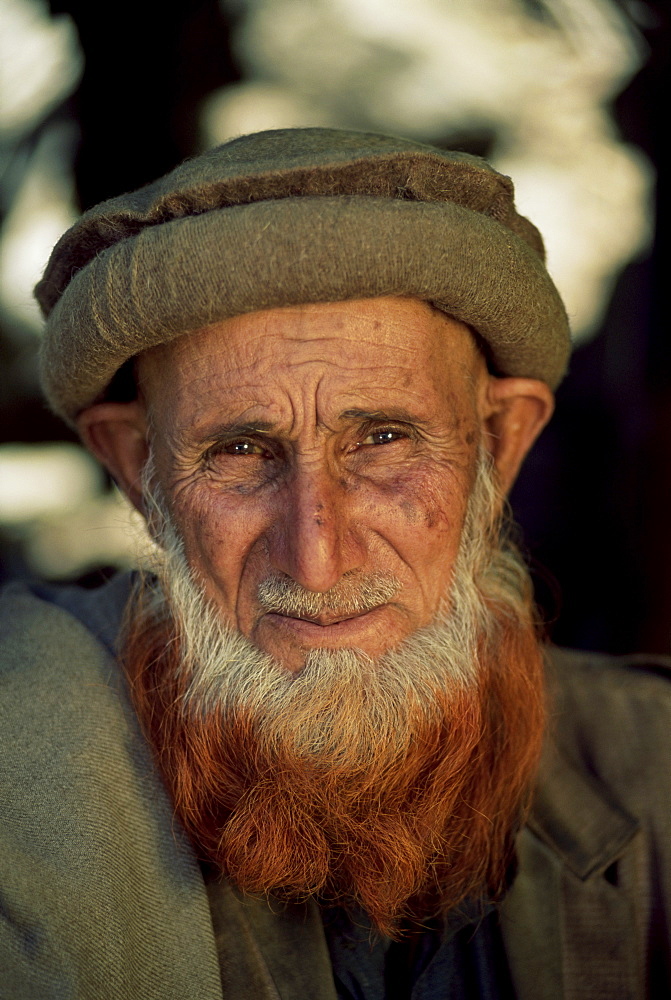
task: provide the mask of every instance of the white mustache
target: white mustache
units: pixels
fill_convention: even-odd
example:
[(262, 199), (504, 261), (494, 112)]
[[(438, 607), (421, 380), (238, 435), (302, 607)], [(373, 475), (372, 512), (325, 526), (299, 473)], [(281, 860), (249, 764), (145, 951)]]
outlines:
[(362, 614), (390, 601), (401, 588), (402, 584), (393, 574), (384, 572), (368, 573), (354, 573), (346, 575), (328, 591), (316, 592), (308, 590), (287, 575), (269, 577), (260, 583), (257, 592), (257, 598), (261, 607), (265, 612), (276, 613), (298, 618), (317, 618), (325, 613), (342, 618)]

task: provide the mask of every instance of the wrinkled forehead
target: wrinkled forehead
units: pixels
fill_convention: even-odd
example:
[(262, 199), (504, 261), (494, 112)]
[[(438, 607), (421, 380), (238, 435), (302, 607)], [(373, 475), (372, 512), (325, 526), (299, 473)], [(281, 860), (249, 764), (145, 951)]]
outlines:
[(257, 312), (229, 319), (145, 352), (138, 360), (137, 369), (141, 395), (156, 417), (196, 421), (217, 409), (257, 416), (265, 409), (281, 409), (283, 398), (291, 406), (304, 407), (322, 402), (332, 408), (409, 407), (419, 412), (438, 399), (457, 393), (472, 395), (479, 376), (487, 368), (469, 327), (417, 299), (402, 297), (381, 298), (295, 306)]

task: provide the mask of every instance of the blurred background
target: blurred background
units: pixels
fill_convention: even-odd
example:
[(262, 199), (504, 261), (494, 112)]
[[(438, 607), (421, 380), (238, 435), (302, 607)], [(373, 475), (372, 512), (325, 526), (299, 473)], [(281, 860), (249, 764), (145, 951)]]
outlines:
[(511, 497), (514, 513), (521, 526), (542, 612), (557, 643), (613, 652), (671, 652), (671, 345), (662, 312), (666, 240), (664, 175), (666, 163), (661, 97), (668, 82), (669, 7), (665, 0), (186, 0), (168, 5), (151, 0), (91, 4), (89, 0), (0, 0), (0, 409), (0, 581), (33, 577), (94, 583), (134, 559), (143, 543), (141, 529), (103, 473), (41, 401), (34, 360), (42, 323), (31, 293), (56, 239), (83, 208), (150, 181), (185, 157), (240, 133), (285, 125), (322, 125), (391, 132), (483, 155), (515, 180), (518, 205), (544, 232), (550, 270), (567, 303), (576, 343), (570, 374), (558, 393), (558, 412), (528, 461)]

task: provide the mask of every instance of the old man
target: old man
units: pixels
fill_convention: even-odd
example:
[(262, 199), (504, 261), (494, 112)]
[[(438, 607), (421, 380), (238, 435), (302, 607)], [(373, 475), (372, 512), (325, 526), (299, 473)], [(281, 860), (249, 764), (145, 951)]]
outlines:
[(188, 162), (154, 184), (91, 209), (58, 243), (37, 293), (47, 320), (42, 361), (45, 391), (52, 408), (73, 425), (147, 521), (158, 551), (152, 572), (121, 575), (99, 591), (16, 589), (4, 597), (0, 994), (15, 998), (254, 998), (292, 1000), (476, 997), (527, 998), (663, 996), (669, 988), (668, 936), (671, 691), (664, 663), (543, 653), (526, 570), (506, 532), (504, 499), (526, 453), (548, 419), (569, 352), (568, 320), (544, 265), (541, 236), (514, 207), (512, 183), (479, 159), (385, 136), (308, 128), (244, 136)]

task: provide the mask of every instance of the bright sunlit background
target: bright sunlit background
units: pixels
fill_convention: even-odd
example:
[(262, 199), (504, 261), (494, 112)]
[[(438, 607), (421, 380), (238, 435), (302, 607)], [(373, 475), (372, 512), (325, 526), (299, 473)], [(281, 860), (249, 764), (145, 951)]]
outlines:
[(199, 0), (170, 5), (124, 0), (107, 8), (76, 0), (0, 0), (0, 182), (3, 216), (0, 247), (1, 399), (5, 419), (0, 440), (0, 576), (75, 579), (132, 563), (143, 543), (141, 527), (92, 460), (39, 402), (34, 356), (42, 323), (31, 293), (52, 246), (82, 207), (152, 179), (183, 157), (247, 131), (290, 125), (329, 125), (391, 132), (484, 155), (515, 180), (518, 205), (539, 226), (546, 240), (549, 268), (565, 299), (578, 348), (572, 374), (559, 395), (560, 415), (536, 451), (514, 494), (513, 505), (528, 540), (541, 602), (561, 641), (621, 651), (634, 645), (671, 650), (671, 588), (666, 567), (671, 545), (665, 503), (671, 500), (669, 475), (654, 456), (660, 444), (671, 446), (671, 431), (660, 432), (671, 387), (671, 367), (655, 313), (654, 193), (657, 156), (654, 97), (662, 79), (668, 34), (664, 3), (607, 0)]

